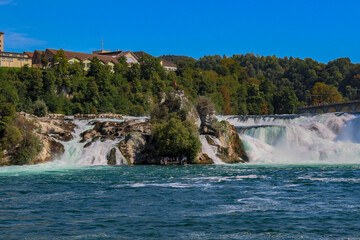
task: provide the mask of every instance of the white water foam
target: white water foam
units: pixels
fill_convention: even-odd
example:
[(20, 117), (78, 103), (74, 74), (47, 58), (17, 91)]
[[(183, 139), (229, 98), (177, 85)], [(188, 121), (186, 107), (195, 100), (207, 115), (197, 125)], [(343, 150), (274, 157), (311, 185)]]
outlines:
[(112, 148), (116, 148), (116, 165), (126, 165), (127, 162), (119, 150), (117, 146), (122, 139), (119, 138), (114, 141), (106, 141), (102, 142), (99, 140), (91, 144), (87, 149), (83, 146), (91, 140), (81, 143), (81, 133), (89, 129), (93, 128), (93, 125), (89, 124), (92, 121), (106, 121), (106, 119), (92, 119), (90, 120), (74, 120), (74, 124), (76, 124), (73, 134), (73, 139), (66, 142), (60, 141), (64, 146), (64, 153), (57, 159), (53, 161), (35, 165), (17, 166), (6, 166), (0, 168), (0, 173), (23, 173), (36, 172), (51, 171), (72, 169), (81, 168), (85, 166), (98, 165), (107, 165), (107, 158)]
[(257, 116), (218, 116), (218, 119), (228, 121), (235, 126), (242, 141), (251, 163), (268, 164), (320, 164), (318, 163), (356, 164), (360, 164), (360, 117), (353, 114), (323, 114), (307, 116), (301, 115)]
[[(213, 160), (214, 164), (225, 164), (217, 155), (218, 151), (218, 148), (215, 146), (210, 145), (206, 139), (205, 135), (200, 135), (200, 139), (202, 146), (202, 152), (206, 154)], [(216, 138), (215, 142), (218, 141)], [(220, 143), (219, 145), (221, 145)]]

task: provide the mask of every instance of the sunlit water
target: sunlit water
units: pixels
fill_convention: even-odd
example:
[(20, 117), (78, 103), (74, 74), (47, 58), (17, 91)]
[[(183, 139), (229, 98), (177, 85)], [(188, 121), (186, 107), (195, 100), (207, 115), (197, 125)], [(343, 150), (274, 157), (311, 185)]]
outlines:
[(74, 133), (74, 139), (64, 144), (65, 154), (53, 162), (31, 166), (0, 167), (0, 239), (330, 239), (360, 239), (360, 119), (357, 114), (329, 114), (312, 116), (289, 115), (262, 117), (218, 116), (234, 124), (251, 161), (247, 164), (224, 165), (216, 155), (216, 147), (210, 146), (202, 136), (203, 150), (215, 159), (216, 165), (158, 166), (125, 166), (120, 151), (116, 152), (118, 166), (107, 166), (107, 154), (121, 139), (105, 142), (98, 141), (84, 149), (86, 142), (80, 143), (80, 133), (92, 127), (87, 120), (76, 120), (77, 127)]
[(0, 237), (5, 239), (198, 239), (360, 239), (360, 165), (313, 165), (309, 166), (253, 165), (218, 165), (196, 166), (98, 166), (75, 169), (44, 170), (40, 172), (0, 172)]

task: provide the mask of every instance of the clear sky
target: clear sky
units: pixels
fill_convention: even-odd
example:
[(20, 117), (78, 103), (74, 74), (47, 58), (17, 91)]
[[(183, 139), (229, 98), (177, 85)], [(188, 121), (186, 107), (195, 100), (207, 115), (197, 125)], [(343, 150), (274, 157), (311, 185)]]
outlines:
[(5, 51), (29, 51), (51, 48), (86, 52), (101, 49), (101, 37), (104, 41), (104, 49), (119, 50), (145, 51), (155, 56), (166, 54), (185, 55), (197, 58), (206, 55), (218, 54), (222, 55), (243, 54), (251, 52), (262, 55), (290, 56), (303, 58), (310, 57), (321, 62), (325, 62), (342, 57), (350, 57), (353, 62), (360, 62), (360, 0), (239, 0), (228, 1), (166, 0), (125, 0), (22, 0), (0, 0), (0, 31), (5, 32)]

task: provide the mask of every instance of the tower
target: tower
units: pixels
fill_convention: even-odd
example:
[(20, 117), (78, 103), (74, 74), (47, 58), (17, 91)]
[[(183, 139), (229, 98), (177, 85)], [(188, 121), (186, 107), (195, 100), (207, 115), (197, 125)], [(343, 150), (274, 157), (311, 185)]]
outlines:
[(4, 50), (4, 41), (3, 40), (4, 32), (0, 32), (0, 52), (3, 52)]

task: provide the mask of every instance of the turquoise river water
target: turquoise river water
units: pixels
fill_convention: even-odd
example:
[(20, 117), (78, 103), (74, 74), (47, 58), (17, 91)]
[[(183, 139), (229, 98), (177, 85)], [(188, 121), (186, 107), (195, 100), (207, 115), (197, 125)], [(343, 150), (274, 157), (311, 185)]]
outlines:
[(5, 239), (330, 239), (360, 239), (360, 165), (223, 165), (187, 166), (100, 166), (65, 169), (22, 171), (18, 170), (2, 171), (0, 175), (0, 238)]

